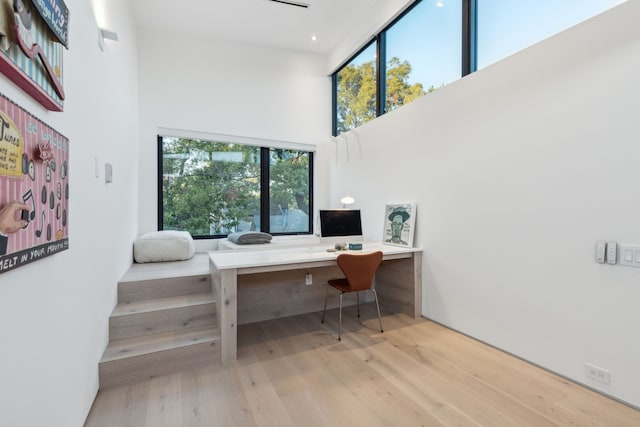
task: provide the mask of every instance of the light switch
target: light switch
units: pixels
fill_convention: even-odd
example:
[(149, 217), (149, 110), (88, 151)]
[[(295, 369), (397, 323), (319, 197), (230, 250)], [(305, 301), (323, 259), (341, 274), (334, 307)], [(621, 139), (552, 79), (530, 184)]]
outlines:
[(617, 260), (617, 243), (614, 241), (608, 241), (607, 243), (607, 247), (606, 252), (607, 250), (606, 260), (608, 264), (616, 264)]
[(620, 265), (635, 267), (640, 268), (640, 245), (635, 245), (621, 244), (619, 248), (620, 252), (620, 259), (619, 261)]
[(105, 163), (105, 183), (112, 183), (113, 179), (112, 178), (112, 165), (109, 163)]
[(606, 242), (602, 240), (596, 242), (596, 262), (601, 263), (601, 264), (605, 262), (606, 246)]

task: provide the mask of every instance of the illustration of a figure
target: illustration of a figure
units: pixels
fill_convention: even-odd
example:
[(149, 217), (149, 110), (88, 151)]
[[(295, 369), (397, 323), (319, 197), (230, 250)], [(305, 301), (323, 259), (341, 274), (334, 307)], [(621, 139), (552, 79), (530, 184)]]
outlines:
[[(25, 204), (17, 201), (12, 201), (0, 209), (0, 255), (6, 254), (9, 235), (18, 231), (27, 225), (27, 221), (22, 219), (22, 211), (29, 211), (30, 207)], [(17, 216), (21, 218), (17, 220)]]
[(410, 218), (410, 214), (406, 210), (406, 208), (402, 207), (397, 207), (389, 214), (388, 219), (390, 222), (391, 234), (391, 238), (386, 240), (387, 243), (390, 243), (402, 245), (407, 245), (409, 244), (401, 239), (402, 232), (405, 222)]
[(19, 35), (25, 44), (30, 48), (34, 43), (32, 27), (32, 18), (31, 11), (27, 9), (22, 0), (14, 0), (13, 4), (15, 13), (15, 22), (18, 27)]
[[(11, 34), (22, 51), (27, 58), (33, 59), (38, 55), (56, 93), (61, 99), (65, 98), (64, 90), (59, 79), (59, 75), (49, 61), (46, 52), (36, 41), (36, 25), (30, 9), (22, 0), (13, 0), (13, 6), (15, 26), (15, 30), (6, 29), (6, 12), (4, 8), (0, 9), (0, 36)], [(0, 37), (0, 45), (4, 50), (8, 49), (6, 37)], [(4, 0), (0, 0), (0, 6), (5, 6)]]

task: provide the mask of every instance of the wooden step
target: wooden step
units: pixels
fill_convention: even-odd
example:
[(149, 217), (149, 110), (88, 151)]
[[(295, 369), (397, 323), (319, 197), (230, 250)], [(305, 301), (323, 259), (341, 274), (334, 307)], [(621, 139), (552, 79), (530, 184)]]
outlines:
[(219, 333), (215, 327), (204, 327), (185, 330), (178, 332), (169, 332), (150, 335), (143, 337), (135, 337), (111, 341), (108, 346), (99, 364), (100, 389), (129, 383), (191, 369), (206, 365), (220, 362)]
[(182, 277), (178, 279), (174, 278), (156, 279), (131, 282), (118, 282), (118, 303), (123, 303), (139, 301), (147, 299), (165, 298), (170, 297), (191, 294), (198, 294), (211, 292), (211, 279), (210, 275), (205, 275), (201, 276), (194, 276)]
[(118, 304), (109, 319), (109, 336), (111, 341), (132, 337), (140, 337), (148, 335), (197, 327), (215, 326), (216, 306), (213, 294), (208, 293), (157, 299)]
[(209, 258), (207, 254), (197, 254), (191, 259), (186, 261), (140, 264), (133, 264), (118, 284), (118, 302), (109, 319), (110, 342), (99, 364), (100, 388), (111, 387), (196, 368), (208, 364), (220, 364), (219, 332), (216, 327), (216, 305), (212, 290), (209, 268)]
[(181, 295), (211, 293), (211, 279), (209, 269), (209, 256), (205, 253), (196, 253), (193, 258), (183, 261), (155, 263), (133, 264), (118, 283), (118, 303), (139, 301), (149, 299), (166, 298)]

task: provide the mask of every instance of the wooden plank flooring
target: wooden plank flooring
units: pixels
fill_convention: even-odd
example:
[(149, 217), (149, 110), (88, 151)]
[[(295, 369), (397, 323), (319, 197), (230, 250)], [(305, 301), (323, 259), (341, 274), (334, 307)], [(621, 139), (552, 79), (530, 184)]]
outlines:
[(91, 427), (265, 426), (619, 426), (640, 426), (640, 412), (490, 347), (424, 319), (415, 320), (401, 314), (383, 315), (384, 333), (378, 331), (374, 304), (366, 304), (359, 323), (351, 306), (343, 311), (343, 339), (337, 342), (337, 310), (328, 311), (325, 325), (320, 324), (320, 313), (315, 313), (239, 326), (238, 360), (223, 368), (216, 364), (191, 371), (100, 391), (85, 425)]

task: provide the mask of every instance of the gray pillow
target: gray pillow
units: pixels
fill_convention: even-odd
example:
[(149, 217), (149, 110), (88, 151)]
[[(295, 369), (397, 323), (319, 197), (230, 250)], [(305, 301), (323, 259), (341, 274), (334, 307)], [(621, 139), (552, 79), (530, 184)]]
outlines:
[(227, 239), (232, 242), (238, 244), (261, 244), (268, 243), (272, 240), (272, 235), (268, 233), (251, 231), (247, 231), (245, 232), (238, 232), (232, 233), (227, 236)]

